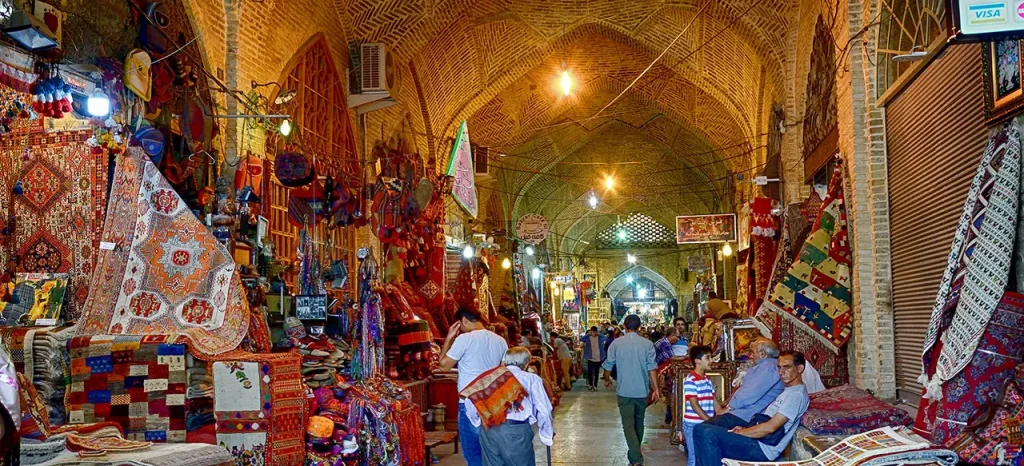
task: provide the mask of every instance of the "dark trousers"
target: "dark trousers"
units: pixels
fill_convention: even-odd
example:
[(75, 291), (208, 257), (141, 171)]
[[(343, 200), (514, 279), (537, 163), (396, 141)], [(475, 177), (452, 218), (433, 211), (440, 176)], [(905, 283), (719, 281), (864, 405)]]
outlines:
[[(755, 439), (729, 432), (728, 428), (713, 424), (709, 421), (694, 426), (693, 435), (693, 445), (689, 446), (689, 454), (696, 456), (696, 466), (721, 466), (723, 458), (745, 461), (765, 462), (773, 460), (766, 457), (760, 447), (760, 443)], [(732, 415), (733, 419), (741, 421), (738, 417)]]
[(630, 464), (643, 464), (643, 456), (641, 450), (641, 444), (643, 440), (645, 414), (647, 406), (647, 398), (629, 398), (618, 396), (617, 401), (622, 425), (628, 449), (627, 456)]
[(596, 387), (598, 383), (601, 366), (601, 362), (587, 360), (587, 371), (586, 378), (588, 386), (592, 387)]
[(726, 412), (725, 414), (717, 415), (704, 422), (704, 423), (721, 427), (727, 430), (729, 430), (735, 427), (750, 427), (754, 423), (747, 421), (745, 421), (737, 416)]
[(532, 427), (528, 422), (507, 421), (506, 423), (480, 431), (480, 442), (483, 452), (483, 466), (535, 466), (536, 462), (533, 444), (534, 434)]

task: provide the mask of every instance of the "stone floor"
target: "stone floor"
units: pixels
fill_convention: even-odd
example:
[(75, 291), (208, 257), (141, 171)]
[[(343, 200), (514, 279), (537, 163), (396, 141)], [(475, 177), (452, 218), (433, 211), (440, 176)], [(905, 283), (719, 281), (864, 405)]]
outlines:
[[(572, 391), (564, 394), (554, 416), (556, 434), (551, 452), (552, 465), (593, 465), (610, 466), (629, 465), (626, 456), (626, 445), (621, 426), (614, 391), (602, 388), (597, 392), (588, 392), (580, 380)], [(664, 423), (665, 406), (662, 402), (648, 409), (644, 443), (642, 447), (646, 466), (677, 466), (686, 464), (686, 456), (670, 443), (670, 429)], [(450, 445), (435, 449), (434, 454), (439, 457), (441, 466), (466, 465), (461, 455), (453, 455)], [(545, 446), (537, 439), (535, 445), (538, 466), (545, 466), (547, 460)]]

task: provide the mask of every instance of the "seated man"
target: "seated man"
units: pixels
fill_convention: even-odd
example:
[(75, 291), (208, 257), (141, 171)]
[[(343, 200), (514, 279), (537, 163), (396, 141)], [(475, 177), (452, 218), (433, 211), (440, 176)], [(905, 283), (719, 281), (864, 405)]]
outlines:
[(748, 426), (728, 428), (706, 422), (696, 425), (693, 434), (694, 444), (691, 449), (697, 460), (696, 466), (720, 466), (724, 458), (746, 461), (775, 461), (782, 453), (792, 439), (801, 418), (809, 406), (809, 396), (802, 382), (802, 374), (805, 368), (805, 360), (803, 354), (798, 352), (786, 352), (781, 354), (778, 360), (778, 373), (786, 388), (763, 412), (755, 416)]
[(765, 338), (759, 338), (751, 343), (752, 358), (755, 364), (743, 378), (743, 383), (737, 388), (729, 401), (725, 411), (706, 422), (729, 429), (739, 426), (748, 426), (753, 416), (761, 412), (783, 392), (783, 385), (777, 368), (779, 352), (778, 348), (772, 340)]

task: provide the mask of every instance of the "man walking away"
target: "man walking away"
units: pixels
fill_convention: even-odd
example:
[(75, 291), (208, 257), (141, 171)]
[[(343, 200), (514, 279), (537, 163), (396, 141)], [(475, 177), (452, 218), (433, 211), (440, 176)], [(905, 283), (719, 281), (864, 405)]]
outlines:
[(640, 317), (630, 314), (624, 321), (626, 334), (613, 342), (609, 347), (607, 358), (602, 366), (605, 370), (605, 385), (611, 388), (612, 382), (610, 372), (613, 366), (617, 368), (618, 382), (616, 390), (621, 421), (628, 448), (627, 456), (631, 466), (643, 465), (643, 458), (641, 448), (644, 432), (644, 421), (649, 395), (655, 403), (662, 398), (658, 384), (654, 344), (637, 333), (641, 325)]
[(573, 361), (572, 354), (565, 341), (561, 338), (559, 333), (551, 332), (552, 344), (555, 348), (556, 356), (560, 363), (562, 374), (562, 386), (564, 390), (569, 391), (572, 389), (571, 369)]
[[(526, 393), (521, 402), (513, 403), (502, 397), (504, 387), (509, 386), (509, 381), (503, 381), (501, 377), (492, 377), (496, 380), (479, 380), (472, 383), (467, 391), (476, 391), (466, 396), (470, 399), (476, 400), (486, 407), (497, 407), (497, 411), (481, 414), (474, 403), (467, 403), (467, 415), (475, 426), (482, 427), (480, 439), (486, 466), (532, 466), (536, 464), (533, 444), (534, 432), (530, 424), (537, 424), (540, 441), (549, 448), (553, 443), (552, 407), (548, 398), (541, 378), (525, 370), (531, 356), (530, 351), (523, 347), (513, 347), (505, 354), (502, 363)], [(485, 374), (481, 379), (489, 377)]]
[[(457, 386), (459, 393), (481, 374), (498, 366), (508, 348), (506, 341), (496, 334), (485, 329), (478, 313), (469, 309), (461, 308), (455, 315), (456, 323), (450, 327), (442, 350), (439, 366), (441, 371), (449, 371), (458, 363), (458, 377)], [(482, 451), (479, 436), (479, 429), (473, 425), (467, 417), (465, 399), (460, 398), (458, 423), (460, 440), (463, 450), (463, 454), (468, 466), (483, 466)]]
[(588, 334), (581, 337), (580, 341), (584, 349), (584, 356), (587, 366), (587, 383), (589, 391), (596, 391), (602, 362), (606, 359), (607, 353), (605, 344), (606, 340), (605, 336), (599, 334), (598, 326), (592, 326)]

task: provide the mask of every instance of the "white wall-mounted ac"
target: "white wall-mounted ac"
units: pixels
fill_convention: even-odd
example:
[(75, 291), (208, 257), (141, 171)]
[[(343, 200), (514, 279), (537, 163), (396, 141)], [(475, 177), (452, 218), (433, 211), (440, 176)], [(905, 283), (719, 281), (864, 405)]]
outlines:
[(386, 107), (396, 103), (393, 97), (397, 92), (399, 76), (395, 61), (392, 55), (385, 44), (379, 43), (363, 43), (358, 45), (358, 56), (359, 60), (355, 71), (358, 78), (358, 86), (353, 93), (349, 95), (348, 104), (350, 108), (356, 108), (360, 114)]

